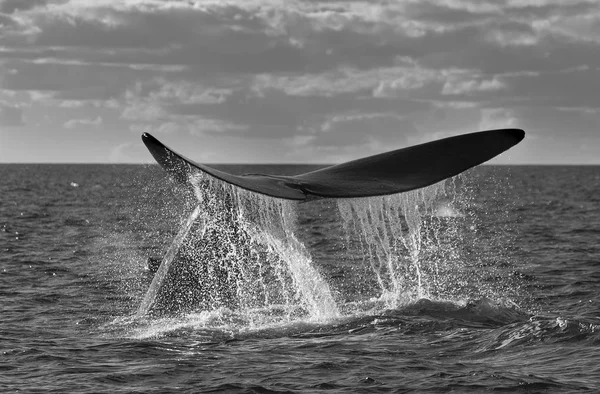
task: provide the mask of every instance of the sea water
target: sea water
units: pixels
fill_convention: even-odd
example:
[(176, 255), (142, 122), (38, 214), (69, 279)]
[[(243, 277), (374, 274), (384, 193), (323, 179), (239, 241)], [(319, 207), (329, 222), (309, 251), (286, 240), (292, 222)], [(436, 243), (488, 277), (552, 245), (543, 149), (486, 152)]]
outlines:
[[(211, 242), (220, 229), (195, 192), (179, 188), (156, 166), (36, 165), (0, 165), (0, 273), (1, 315), (0, 392), (262, 392), (269, 391), (394, 392), (476, 392), (496, 390), (530, 392), (594, 392), (600, 385), (599, 287), (600, 167), (479, 167), (456, 179), (420, 192), (382, 198), (298, 203), (262, 198), (248, 201), (243, 193), (232, 189), (229, 214), (247, 230), (241, 234), (222, 232), (233, 242), (210, 246), (199, 241)], [(198, 250), (210, 257), (218, 250), (226, 254), (212, 263), (245, 261), (251, 264), (238, 266), (240, 275), (230, 277), (232, 305), (212, 297), (212, 307), (182, 308), (180, 313), (150, 313), (151, 288), (173, 288), (179, 279), (164, 272), (156, 277), (148, 268), (148, 258), (160, 259), (166, 267), (186, 267)], [(235, 172), (292, 173), (306, 171), (307, 167), (226, 168)], [(213, 296), (229, 286), (208, 283)]]

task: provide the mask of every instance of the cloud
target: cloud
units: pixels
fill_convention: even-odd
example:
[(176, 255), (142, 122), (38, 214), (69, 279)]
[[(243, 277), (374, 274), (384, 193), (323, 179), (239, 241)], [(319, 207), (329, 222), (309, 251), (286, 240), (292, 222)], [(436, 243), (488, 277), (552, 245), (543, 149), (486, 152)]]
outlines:
[(177, 105), (188, 106), (222, 103), (230, 92), (228, 89), (212, 89), (193, 82), (179, 81), (168, 81), (163, 78), (156, 78), (143, 83), (137, 82), (133, 88), (127, 90), (124, 95), (123, 99), (125, 105), (121, 115), (122, 118), (134, 121), (142, 121), (163, 120), (170, 117), (169, 108)]
[(481, 116), (482, 118), (479, 124), (479, 128), (483, 130), (493, 129), (508, 128), (515, 128), (519, 127), (519, 123), (517, 118), (514, 112), (510, 110), (502, 108), (488, 108), (481, 111)]
[(174, 122), (167, 122), (156, 125), (154, 124), (144, 123), (135, 123), (130, 126), (130, 131), (137, 134), (149, 133), (154, 134), (154, 133), (163, 134), (171, 134), (177, 132), (181, 127), (180, 125)]
[(147, 133), (168, 134), (173, 134), (182, 131), (196, 136), (205, 135), (208, 133), (218, 133), (223, 135), (232, 134), (238, 134), (247, 131), (249, 127), (214, 119), (207, 119), (199, 117), (188, 117), (190, 118), (179, 119), (175, 121), (169, 121), (162, 123), (135, 123), (130, 126), (130, 131), (137, 134)]
[(600, 97), (597, 93), (600, 89), (600, 68), (582, 64), (581, 66), (554, 72), (530, 74), (520, 74), (502, 77), (506, 90), (501, 97), (505, 100), (510, 99), (510, 106), (528, 104), (537, 106), (544, 105), (559, 107), (600, 107)]
[(94, 127), (98, 127), (102, 125), (103, 123), (103, 118), (99, 116), (94, 119), (89, 119), (85, 118), (79, 119), (71, 119), (64, 123), (64, 127), (68, 129), (91, 126)]
[(50, 2), (46, 0), (4, 0), (0, 2), (0, 13), (9, 14), (19, 11), (24, 11), (32, 9), (36, 7), (41, 7), (46, 5)]
[(332, 146), (333, 147), (356, 146), (369, 150), (374, 153), (399, 147), (406, 142), (406, 137), (416, 133), (416, 129), (410, 118), (405, 118), (392, 113), (372, 113), (368, 114), (358, 114), (338, 115), (333, 117), (324, 123), (320, 131), (311, 143), (315, 146), (324, 147)]
[(291, 150), (306, 148), (306, 153), (340, 158), (410, 142), (483, 128), (525, 125), (535, 128), (538, 135), (558, 133), (566, 122), (550, 123), (561, 114), (572, 123), (569, 131), (586, 138), (599, 117), (600, 11), (595, 0), (505, 0), (303, 1), (161, 1), (157, 0), (29, 1), (0, 1), (0, 89), (2, 99), (10, 104), (6, 118), (23, 123), (22, 108), (41, 125), (48, 119), (58, 128), (109, 125), (116, 135), (125, 131), (165, 133), (174, 137), (218, 135), (242, 146), (253, 140)]
[[(502, 52), (511, 51), (507, 46), (541, 42), (547, 36), (556, 35), (570, 37), (574, 34), (566, 27), (553, 29), (553, 15), (542, 19), (531, 10), (528, 18), (517, 13), (524, 8), (515, 6), (503, 7), (515, 14), (503, 15), (503, 8), (492, 3), (460, 2), (422, 2), (374, 3), (370, 5), (340, 1), (335, 7), (318, 2), (300, 2), (287, 6), (264, 2), (214, 3), (138, 1), (134, 2), (101, 2), (94, 3), (67, 3), (49, 8), (36, 8), (22, 15), (23, 24), (22, 35), (13, 39), (15, 50), (37, 50), (40, 58), (48, 57), (48, 49), (58, 58), (74, 61), (114, 64), (182, 65), (198, 74), (221, 72), (241, 73), (321, 72), (345, 66), (361, 69), (393, 65), (399, 55), (420, 59), (453, 47), (459, 42), (470, 54), (486, 46)], [(593, 18), (589, 18), (587, 30), (593, 33)], [(578, 13), (571, 24), (577, 26)]]

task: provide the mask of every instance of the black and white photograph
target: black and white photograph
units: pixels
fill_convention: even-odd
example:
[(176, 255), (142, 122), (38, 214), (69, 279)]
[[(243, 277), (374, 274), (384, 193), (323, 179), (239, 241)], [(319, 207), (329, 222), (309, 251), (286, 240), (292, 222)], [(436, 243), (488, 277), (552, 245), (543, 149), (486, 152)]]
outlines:
[(595, 393), (600, 387), (600, 2), (591, 0), (0, 0), (0, 393)]

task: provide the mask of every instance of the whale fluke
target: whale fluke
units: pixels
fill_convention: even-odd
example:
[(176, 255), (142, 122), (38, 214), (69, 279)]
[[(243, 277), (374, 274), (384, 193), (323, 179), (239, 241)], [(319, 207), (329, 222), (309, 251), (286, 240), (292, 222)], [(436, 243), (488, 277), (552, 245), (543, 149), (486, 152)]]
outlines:
[(158, 163), (172, 176), (178, 181), (184, 184), (189, 183), (189, 175), (199, 171), (244, 189), (273, 197), (294, 200), (311, 200), (317, 198), (351, 198), (389, 195), (425, 187), (459, 174), (464, 171), (487, 161), (518, 144), (525, 136), (524, 131), (519, 129), (498, 129), (455, 136), (371, 156), (355, 160), (294, 176), (281, 176), (257, 174), (235, 175), (193, 161), (177, 153), (146, 132), (142, 136), (142, 140)]

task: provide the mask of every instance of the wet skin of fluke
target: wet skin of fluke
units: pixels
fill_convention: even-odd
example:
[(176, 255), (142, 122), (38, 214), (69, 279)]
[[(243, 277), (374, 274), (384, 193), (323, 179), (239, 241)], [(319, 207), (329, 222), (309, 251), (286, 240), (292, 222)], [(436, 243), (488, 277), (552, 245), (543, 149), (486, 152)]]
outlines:
[[(0, 165), (0, 296), (0, 392), (160, 393), (201, 392), (516, 392), (531, 393), (598, 392), (600, 377), (599, 263), (600, 259), (600, 166), (480, 166), (440, 184), (390, 196), (344, 199), (316, 199), (306, 204), (259, 196), (195, 174), (187, 186), (171, 180), (159, 166), (97, 165)], [(161, 302), (141, 311), (155, 276), (147, 267), (149, 256), (164, 262), (172, 250), (171, 268), (186, 267), (189, 276), (165, 275), (154, 297)], [(219, 166), (215, 169), (230, 174), (261, 173), (287, 177), (319, 170), (313, 166)], [(181, 288), (197, 289), (203, 284), (204, 294), (185, 293)], [(205, 276), (225, 278), (222, 283), (210, 283)]]

